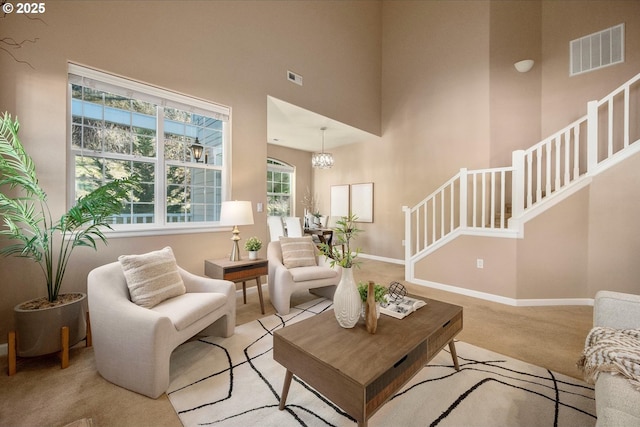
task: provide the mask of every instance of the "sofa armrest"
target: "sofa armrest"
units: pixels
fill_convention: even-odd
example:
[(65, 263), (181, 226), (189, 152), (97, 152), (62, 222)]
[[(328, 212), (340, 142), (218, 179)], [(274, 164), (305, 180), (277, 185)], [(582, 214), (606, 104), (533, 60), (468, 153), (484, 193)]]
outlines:
[(609, 327), (619, 329), (631, 329), (640, 328), (640, 295), (631, 294), (609, 291), (600, 291), (596, 294), (594, 306), (594, 326), (598, 326)]
[(199, 276), (189, 272), (181, 267), (178, 267), (179, 272), (183, 280), (187, 293), (208, 292), (226, 294), (229, 298), (233, 299), (235, 295), (235, 284), (230, 281)]

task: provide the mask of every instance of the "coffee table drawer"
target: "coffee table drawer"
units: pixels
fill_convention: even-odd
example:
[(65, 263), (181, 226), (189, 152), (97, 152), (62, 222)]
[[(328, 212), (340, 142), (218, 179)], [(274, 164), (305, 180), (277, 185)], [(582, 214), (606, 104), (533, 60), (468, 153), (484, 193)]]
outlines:
[(428, 360), (431, 360), (438, 353), (462, 330), (463, 322), (462, 311), (443, 325), (439, 330), (429, 337), (427, 350), (428, 356)]
[(366, 414), (372, 414), (381, 406), (408, 381), (427, 364), (429, 360), (428, 353), (428, 342), (422, 342), (412, 351), (399, 360), (387, 371), (366, 387)]

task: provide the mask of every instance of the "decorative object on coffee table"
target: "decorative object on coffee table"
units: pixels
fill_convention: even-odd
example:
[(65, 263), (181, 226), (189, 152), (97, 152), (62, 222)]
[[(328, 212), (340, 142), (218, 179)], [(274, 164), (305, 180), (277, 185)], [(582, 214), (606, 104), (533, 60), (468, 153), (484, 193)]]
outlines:
[[(363, 302), (362, 316), (365, 320), (367, 329), (370, 333), (374, 333), (377, 328), (378, 319), (380, 318), (380, 305), (386, 301), (387, 289), (385, 286), (370, 281), (368, 282), (358, 282), (358, 289), (361, 299)], [(370, 313), (373, 313), (375, 320), (375, 326), (373, 319), (369, 319)], [(373, 299), (372, 304), (369, 300), (369, 296)], [(368, 330), (373, 327), (372, 331)], [(370, 303), (373, 306), (370, 308)]]
[(392, 300), (396, 300), (401, 299), (407, 295), (407, 291), (405, 287), (405, 286), (398, 282), (394, 282), (396, 281), (390, 283), (388, 290), (388, 294), (389, 296)]
[(366, 304), (366, 327), (368, 332), (375, 335), (377, 328), (377, 320), (378, 318), (377, 313), (378, 311), (376, 306), (375, 293), (374, 289), (375, 285), (373, 281), (368, 281), (368, 290)]
[(343, 267), (341, 279), (336, 289), (334, 296), (334, 311), (336, 319), (342, 328), (353, 328), (357, 323), (360, 317), (362, 309), (362, 302), (353, 277), (353, 268)]
[(338, 244), (343, 245), (343, 249), (339, 249), (335, 246), (324, 243), (319, 245), (320, 251), (330, 260), (330, 264), (333, 268), (337, 263), (342, 269), (342, 276), (333, 298), (334, 304), (334, 313), (339, 324), (344, 328), (351, 328), (355, 326), (361, 314), (362, 308), (362, 302), (353, 277), (352, 267), (357, 266), (356, 259), (360, 251), (359, 247), (352, 253), (350, 249), (350, 240), (363, 230), (355, 228), (356, 216), (350, 215), (337, 221), (334, 235), (337, 240)]

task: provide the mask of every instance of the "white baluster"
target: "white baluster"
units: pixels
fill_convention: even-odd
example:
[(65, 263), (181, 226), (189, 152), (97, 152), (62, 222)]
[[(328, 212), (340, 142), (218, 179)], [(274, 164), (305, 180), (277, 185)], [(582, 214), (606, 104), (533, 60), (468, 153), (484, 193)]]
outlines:
[(545, 193), (545, 197), (548, 197), (551, 193), (551, 147), (552, 149), (551, 143), (551, 139), (545, 144), (546, 148), (546, 172)]
[(579, 177), (580, 173), (580, 168), (579, 170), (580, 164), (580, 124), (577, 124), (574, 128), (574, 155), (573, 162), (574, 166), (573, 175), (573, 179), (575, 180)]
[(570, 180), (570, 146), (571, 138), (570, 140), (571, 133), (571, 129), (566, 129), (564, 136), (565, 147), (564, 154), (565, 159), (564, 168), (564, 184), (565, 186), (569, 184)]
[(553, 190), (558, 191), (561, 185), (561, 145), (561, 140), (562, 136), (560, 133), (555, 139), (555, 178), (554, 184), (555, 186)]
[(467, 199), (468, 201), (467, 189), (468, 185), (467, 170), (465, 167), (460, 170), (460, 213), (459, 211), (460, 218), (460, 229), (466, 229), (467, 225)]

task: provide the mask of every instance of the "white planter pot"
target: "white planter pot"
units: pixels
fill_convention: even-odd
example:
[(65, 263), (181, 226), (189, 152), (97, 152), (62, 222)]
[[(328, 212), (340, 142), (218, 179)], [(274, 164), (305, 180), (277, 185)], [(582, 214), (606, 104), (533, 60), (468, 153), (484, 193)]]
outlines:
[(21, 357), (33, 357), (61, 351), (61, 328), (66, 325), (69, 329), (69, 347), (75, 345), (86, 337), (86, 330), (87, 294), (78, 292), (82, 297), (74, 301), (54, 307), (32, 310), (21, 309), (22, 302), (13, 309), (16, 323), (17, 347), (17, 355)]
[(258, 251), (249, 251), (249, 259), (252, 260), (256, 260), (258, 257)]
[(340, 326), (344, 328), (353, 328), (357, 323), (360, 317), (362, 310), (362, 303), (359, 292), (353, 277), (353, 272), (352, 268), (342, 268), (342, 274), (341, 279), (336, 289), (333, 300), (334, 312), (336, 318)]

